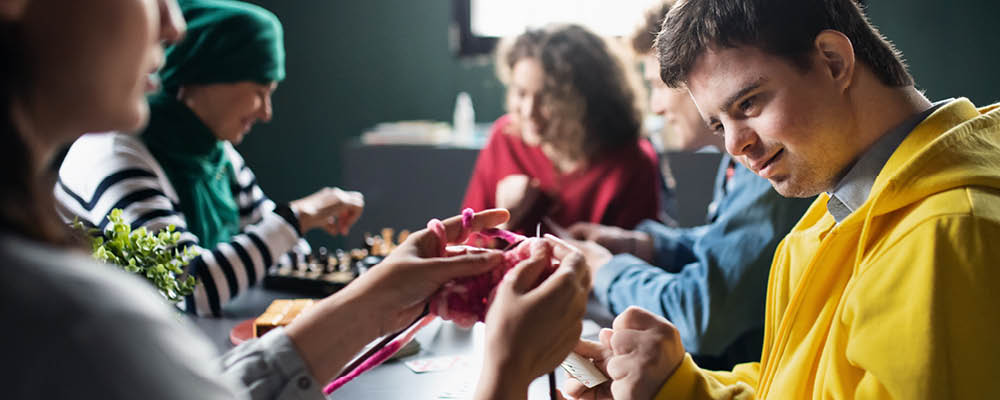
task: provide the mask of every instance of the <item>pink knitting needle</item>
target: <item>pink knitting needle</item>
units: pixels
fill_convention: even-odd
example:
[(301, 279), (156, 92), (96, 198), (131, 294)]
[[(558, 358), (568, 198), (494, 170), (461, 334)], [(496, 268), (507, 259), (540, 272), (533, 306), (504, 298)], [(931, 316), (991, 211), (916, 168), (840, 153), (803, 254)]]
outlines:
[[(411, 340), (414, 335), (437, 316), (430, 314), (429, 304), (427, 304), (422, 312), (416, 319), (403, 329), (389, 335), (346, 367), (337, 378), (330, 382), (323, 390), (324, 395), (328, 395), (363, 373), (379, 365), (390, 357)], [(447, 236), (442, 221), (433, 218), (428, 224), (428, 229), (439, 238), (440, 244), (439, 254), (444, 254)], [(471, 223), (472, 216), (469, 210), (465, 210), (462, 221), (463, 229), (461, 236), (465, 236), (467, 230)], [(396, 341), (392, 340), (409, 330), (408, 334), (401, 339)]]
[[(339, 376), (324, 388), (323, 393), (328, 395), (363, 373), (379, 365), (412, 340), (413, 336), (437, 316), (429, 315), (429, 308), (425, 307), (424, 312), (405, 328), (388, 336), (345, 368)], [(408, 330), (410, 330), (404, 337), (391, 343), (389, 342)]]

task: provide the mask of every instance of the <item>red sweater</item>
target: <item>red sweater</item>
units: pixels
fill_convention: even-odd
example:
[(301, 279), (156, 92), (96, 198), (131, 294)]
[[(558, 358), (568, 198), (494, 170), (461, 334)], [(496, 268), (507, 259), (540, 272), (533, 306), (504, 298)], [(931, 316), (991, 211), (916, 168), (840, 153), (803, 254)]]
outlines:
[(649, 140), (641, 139), (633, 145), (627, 145), (608, 153), (600, 154), (585, 167), (566, 174), (560, 174), (538, 146), (528, 146), (517, 136), (505, 133), (511, 118), (506, 114), (494, 123), (489, 141), (480, 153), (463, 202), (463, 208), (472, 208), (477, 211), (496, 207), (496, 188), (499, 181), (506, 176), (519, 174), (538, 179), (543, 193), (520, 225), (510, 228), (523, 234), (534, 235), (535, 227), (544, 215), (565, 227), (581, 221), (591, 222), (631, 229), (644, 219), (656, 219), (659, 203), (658, 177), (658, 158)]

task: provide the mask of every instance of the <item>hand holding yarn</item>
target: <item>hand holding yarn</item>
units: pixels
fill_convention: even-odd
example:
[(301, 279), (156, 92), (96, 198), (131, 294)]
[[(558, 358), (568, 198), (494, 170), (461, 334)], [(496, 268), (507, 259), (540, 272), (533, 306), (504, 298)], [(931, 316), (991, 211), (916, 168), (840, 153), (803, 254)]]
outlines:
[[(385, 311), (382, 334), (391, 333), (389, 341), (397, 335), (406, 334), (374, 352), (359, 364), (351, 367), (323, 390), (328, 394), (382, 362), (411, 339), (416, 332), (437, 316), (452, 320), (461, 325), (470, 325), (486, 319), (489, 307), (498, 292), (512, 303), (496, 325), (514, 329), (522, 335), (526, 330), (526, 325), (551, 320), (555, 325), (553, 342), (572, 344), (579, 335), (580, 321), (585, 305), (589, 276), (581, 255), (556, 239), (528, 238), (492, 227), (504, 222), (509, 214), (504, 210), (490, 210), (476, 213), (467, 208), (461, 217), (454, 217), (444, 221), (430, 220), (427, 229), (414, 233), (388, 256), (380, 266), (365, 274), (345, 290), (382, 294), (378, 308)], [(545, 350), (533, 353), (545, 355), (556, 354), (522, 362), (527, 369), (517, 371), (518, 379), (541, 364), (550, 369), (569, 352), (569, 346), (548, 346)], [(502, 253), (472, 245), (490, 243), (496, 237), (518, 245)], [(559, 278), (543, 283), (558, 268), (560, 258), (569, 262)], [(553, 243), (560, 247), (563, 256), (553, 255)], [(448, 244), (462, 242), (466, 245), (448, 248)], [(512, 269), (516, 271), (511, 278), (504, 278)], [(420, 314), (427, 306), (428, 314)], [(496, 373), (500, 368), (488, 368)], [(503, 365), (494, 361), (493, 366)]]
[[(495, 237), (517, 245), (503, 253), (502, 261), (490, 270), (478, 275), (454, 279), (444, 284), (430, 300), (430, 311), (443, 319), (452, 321), (461, 326), (468, 327), (479, 321), (485, 321), (487, 311), (495, 296), (497, 287), (507, 273), (519, 263), (532, 257), (533, 252), (544, 251), (545, 246), (538, 246), (542, 238), (528, 238), (502, 229), (489, 229), (477, 232), (466, 232), (471, 223), (474, 212), (466, 208), (463, 212), (463, 234), (458, 236), (465, 238), (465, 246), (450, 249), (444, 248), (439, 249), (441, 255), (452, 255), (478, 251), (480, 246), (491, 242)], [(535, 287), (553, 272), (558, 264), (550, 256), (542, 260), (544, 267), (531, 287)], [(440, 232), (439, 221), (431, 220), (428, 224), (429, 231)]]
[[(562, 361), (579, 341), (590, 285), (588, 269), (581, 253), (558, 240), (548, 237), (531, 241), (531, 257), (521, 262), (508, 272), (494, 291), (494, 301), (486, 316), (486, 340), (483, 376), (509, 387), (525, 387), (536, 377), (551, 371)], [(558, 260), (559, 265), (546, 279), (541, 277), (552, 264), (552, 260)], [(482, 381), (481, 390), (488, 390), (489, 383)]]
[[(493, 250), (478, 250), (447, 254), (444, 250), (447, 244), (463, 241), (472, 233), (495, 226), (506, 221), (509, 216), (508, 211), (497, 209), (436, 221), (431, 230), (422, 230), (412, 234), (402, 243), (377, 267), (364, 274), (335, 296), (365, 298), (381, 321), (377, 336), (387, 335), (392, 342), (385, 341), (371, 353), (362, 359), (359, 364), (349, 366), (322, 391), (326, 394), (331, 393), (358, 376), (383, 362), (410, 340), (417, 331), (436, 317), (432, 314), (422, 315), (429, 297), (437, 291), (444, 283), (460, 277), (484, 273), (498, 265), (502, 259), (501, 252)], [(352, 291), (356, 296), (347, 293)]]
[(411, 323), (424, 309), (430, 297), (448, 282), (457, 278), (478, 275), (493, 269), (503, 261), (499, 250), (465, 249), (459, 252), (444, 252), (446, 245), (460, 243), (476, 232), (487, 230), (507, 220), (508, 214), (505, 210), (487, 210), (464, 217), (453, 217), (440, 222), (440, 231), (422, 230), (413, 233), (376, 267), (361, 276), (344, 290), (353, 289), (365, 293), (372, 293), (373, 300), (380, 303), (377, 309), (382, 310), (383, 325), (379, 333), (383, 335), (399, 330)]

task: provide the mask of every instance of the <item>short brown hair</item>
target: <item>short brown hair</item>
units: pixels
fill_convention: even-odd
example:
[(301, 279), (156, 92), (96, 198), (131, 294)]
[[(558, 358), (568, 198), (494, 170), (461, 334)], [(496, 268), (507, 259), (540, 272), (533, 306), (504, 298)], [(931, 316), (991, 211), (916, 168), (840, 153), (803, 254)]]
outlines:
[(869, 66), (884, 84), (894, 87), (913, 85), (913, 79), (908, 72), (899, 52), (871, 24), (858, 4), (852, 0), (679, 0), (667, 15), (655, 44), (661, 68), (661, 79), (670, 86), (679, 87), (684, 84), (696, 59), (708, 48), (730, 48), (742, 46), (752, 46), (774, 55), (785, 57), (800, 67), (807, 68), (809, 64), (808, 54), (817, 35), (825, 29), (838, 30), (850, 39), (857, 59)]
[(674, 0), (663, 0), (658, 4), (647, 10), (644, 15), (642, 23), (638, 26), (630, 37), (630, 43), (633, 50), (636, 54), (643, 55), (651, 53), (657, 36), (661, 28), (666, 15), (674, 4)]

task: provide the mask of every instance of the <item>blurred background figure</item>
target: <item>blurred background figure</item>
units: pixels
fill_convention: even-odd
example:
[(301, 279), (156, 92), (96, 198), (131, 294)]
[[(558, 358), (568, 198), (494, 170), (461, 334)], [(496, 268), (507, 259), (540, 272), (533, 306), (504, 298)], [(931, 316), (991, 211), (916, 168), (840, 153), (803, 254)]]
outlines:
[(531, 29), (500, 44), (496, 59), (498, 74), (507, 87), (506, 114), (494, 123), (488, 142), (479, 155), (462, 206), (478, 210), (498, 207), (510, 209), (511, 217), (507, 227), (517, 232), (534, 234), (536, 225), (547, 217), (560, 226), (585, 221), (632, 229), (641, 220), (657, 217), (660, 201), (660, 179), (657, 156), (649, 141), (640, 137), (641, 119), (630, 71), (603, 39), (585, 28), (575, 25), (550, 25), (540, 29)]

